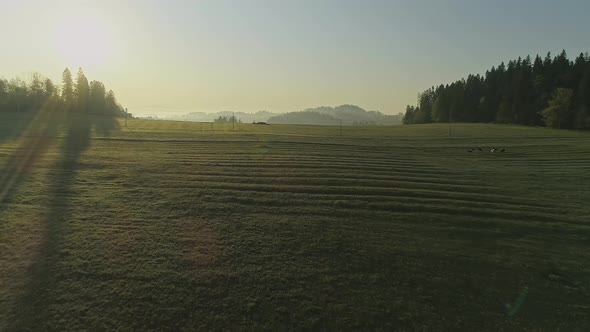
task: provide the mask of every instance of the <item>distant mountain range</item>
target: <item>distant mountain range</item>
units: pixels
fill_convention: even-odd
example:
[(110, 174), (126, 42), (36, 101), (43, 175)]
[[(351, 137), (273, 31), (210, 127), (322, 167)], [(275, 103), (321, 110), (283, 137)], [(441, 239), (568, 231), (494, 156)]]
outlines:
[(306, 124), (329, 125), (340, 125), (340, 120), (345, 125), (393, 125), (400, 124), (404, 114), (392, 115), (387, 115), (377, 111), (367, 111), (360, 107), (353, 105), (342, 105), (335, 107), (328, 107), (324, 106), (316, 108), (307, 109), (302, 111), (276, 115), (268, 119), (268, 123), (287, 124)]
[(403, 114), (393, 115), (387, 115), (377, 111), (367, 111), (360, 107), (353, 105), (343, 105), (335, 107), (328, 107), (324, 106), (315, 108), (306, 109), (302, 111), (283, 113), (276, 113), (265, 111), (259, 111), (255, 113), (235, 112), (226, 111), (213, 113), (201, 112), (193, 112), (183, 115), (170, 116), (166, 118), (172, 120), (202, 122), (211, 122), (215, 119), (221, 117), (231, 117), (233, 114), (244, 123), (259, 122), (266, 122), (272, 124), (294, 124), (317, 125), (340, 125), (340, 120), (345, 125), (394, 125), (401, 124)]

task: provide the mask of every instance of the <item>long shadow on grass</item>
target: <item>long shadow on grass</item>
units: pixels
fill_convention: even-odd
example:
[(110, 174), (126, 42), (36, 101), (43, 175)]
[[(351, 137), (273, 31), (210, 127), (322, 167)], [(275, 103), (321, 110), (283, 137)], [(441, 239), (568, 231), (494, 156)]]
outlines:
[(75, 197), (75, 192), (72, 187), (77, 177), (79, 170), (80, 160), (84, 152), (90, 147), (93, 127), (100, 134), (107, 135), (118, 128), (118, 122), (114, 117), (106, 116), (94, 116), (83, 114), (66, 114), (62, 120), (65, 127), (65, 136), (63, 140), (57, 165), (57, 173), (51, 176), (49, 185), (48, 210), (46, 216), (42, 222), (42, 237), (32, 264), (26, 275), (24, 290), (13, 307), (9, 329), (19, 330), (36, 329), (54, 329), (58, 327), (46, 325), (52, 315), (48, 308), (52, 304), (60, 300), (52, 293), (59, 278), (60, 249), (64, 242), (64, 237), (71, 219), (70, 211)]
[[(39, 161), (46, 153), (55, 140), (60, 128), (63, 123), (64, 113), (59, 111), (51, 106), (32, 115), (26, 115), (27, 119), (26, 129), (24, 129), (24, 124), (20, 123), (16, 126), (23, 126), (23, 132), (16, 135), (21, 137), (14, 152), (8, 159), (0, 174), (0, 203), (5, 201), (11, 199), (11, 195), (14, 191), (24, 179), (27, 174), (37, 165)], [(8, 139), (8, 137), (15, 137), (13, 134), (0, 139)], [(16, 121), (24, 121), (22, 118)]]
[(26, 131), (30, 124), (40, 112), (25, 112), (21, 113), (17, 112), (2, 112), (0, 115), (1, 119), (0, 124), (0, 144), (4, 142), (4, 141), (8, 141), (20, 136)]

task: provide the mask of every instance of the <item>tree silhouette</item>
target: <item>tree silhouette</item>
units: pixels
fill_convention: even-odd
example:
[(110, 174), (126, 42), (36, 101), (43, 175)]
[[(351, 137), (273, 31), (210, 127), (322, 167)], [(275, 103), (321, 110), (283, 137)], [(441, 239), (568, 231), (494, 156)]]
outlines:
[[(550, 52), (543, 58), (538, 55), (533, 59), (529, 56), (509, 61), (487, 71), (483, 76), (469, 74), (467, 78), (448, 84), (429, 89), (419, 95), (417, 107), (408, 107), (403, 123), (448, 122), (451, 113), (454, 122), (492, 122), (511, 123), (525, 125), (545, 125), (565, 128), (590, 129), (590, 59), (587, 54), (579, 54), (574, 61), (567, 60), (567, 52), (563, 51), (553, 59)], [(556, 118), (551, 111), (543, 116), (543, 111), (549, 107), (550, 99), (557, 89), (567, 89), (572, 91), (571, 106)], [(565, 96), (560, 92), (560, 99)]]
[(8, 80), (0, 79), (0, 112), (40, 112), (50, 104), (53, 110), (74, 111), (78, 113), (88, 113), (118, 116), (123, 116), (123, 108), (117, 101), (112, 90), (107, 95), (105, 85), (97, 80), (89, 83), (81, 67), (77, 73), (76, 81), (74, 82), (70, 71), (67, 67), (63, 72), (61, 94), (58, 87), (49, 79), (37, 73), (32, 74), (30, 80), (26, 81), (18, 77)]
[(89, 87), (89, 105), (88, 105), (90, 113), (99, 113), (104, 110), (105, 110), (106, 106), (106, 90), (104, 84), (98, 81), (91, 81)]
[(70, 70), (66, 68), (63, 73), (62, 78), (62, 101), (65, 109), (69, 111), (74, 104), (74, 85), (72, 77)]
[(89, 86), (88, 80), (84, 74), (83, 70), (80, 67), (77, 74), (75, 90), (76, 106), (76, 111), (86, 113), (88, 112)]
[(104, 111), (106, 114), (113, 115), (121, 115), (124, 113), (123, 109), (118, 103), (115, 96), (114, 92), (111, 90), (109, 90), (105, 98), (105, 106)]

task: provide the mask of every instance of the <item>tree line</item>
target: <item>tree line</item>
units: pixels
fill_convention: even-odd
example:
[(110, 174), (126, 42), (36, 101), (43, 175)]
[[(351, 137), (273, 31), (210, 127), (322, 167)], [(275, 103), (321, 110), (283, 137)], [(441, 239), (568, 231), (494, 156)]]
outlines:
[(498, 67), (493, 67), (483, 75), (475, 74), (449, 84), (433, 87), (419, 94), (416, 106), (407, 106), (403, 120), (404, 124), (448, 122), (490, 122), (572, 129), (590, 129), (590, 58), (587, 52), (581, 54), (573, 61), (569, 60), (565, 50), (553, 58), (549, 52), (543, 59), (538, 54), (533, 61), (530, 56), (509, 61), (507, 65), (502, 62)]
[(219, 116), (218, 118), (214, 119), (214, 123), (222, 124), (233, 123), (242, 123), (241, 119), (239, 119), (232, 115), (233, 116), (228, 117), (224, 116)]
[(124, 114), (125, 110), (118, 102), (112, 89), (107, 91), (103, 83), (95, 80), (89, 82), (82, 69), (78, 70), (75, 81), (68, 67), (63, 71), (61, 87), (57, 85), (49, 79), (37, 73), (32, 74), (30, 79), (26, 81), (18, 77), (8, 80), (0, 78), (0, 112), (20, 112), (35, 111), (49, 108), (72, 112), (99, 114), (115, 116), (120, 116)]

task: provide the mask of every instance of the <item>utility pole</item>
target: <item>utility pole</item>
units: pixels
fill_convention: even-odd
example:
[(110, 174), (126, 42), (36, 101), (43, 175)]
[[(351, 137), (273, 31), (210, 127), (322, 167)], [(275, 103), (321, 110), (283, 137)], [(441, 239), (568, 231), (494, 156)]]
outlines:
[(128, 110), (129, 109), (125, 108), (125, 126), (128, 126)]

